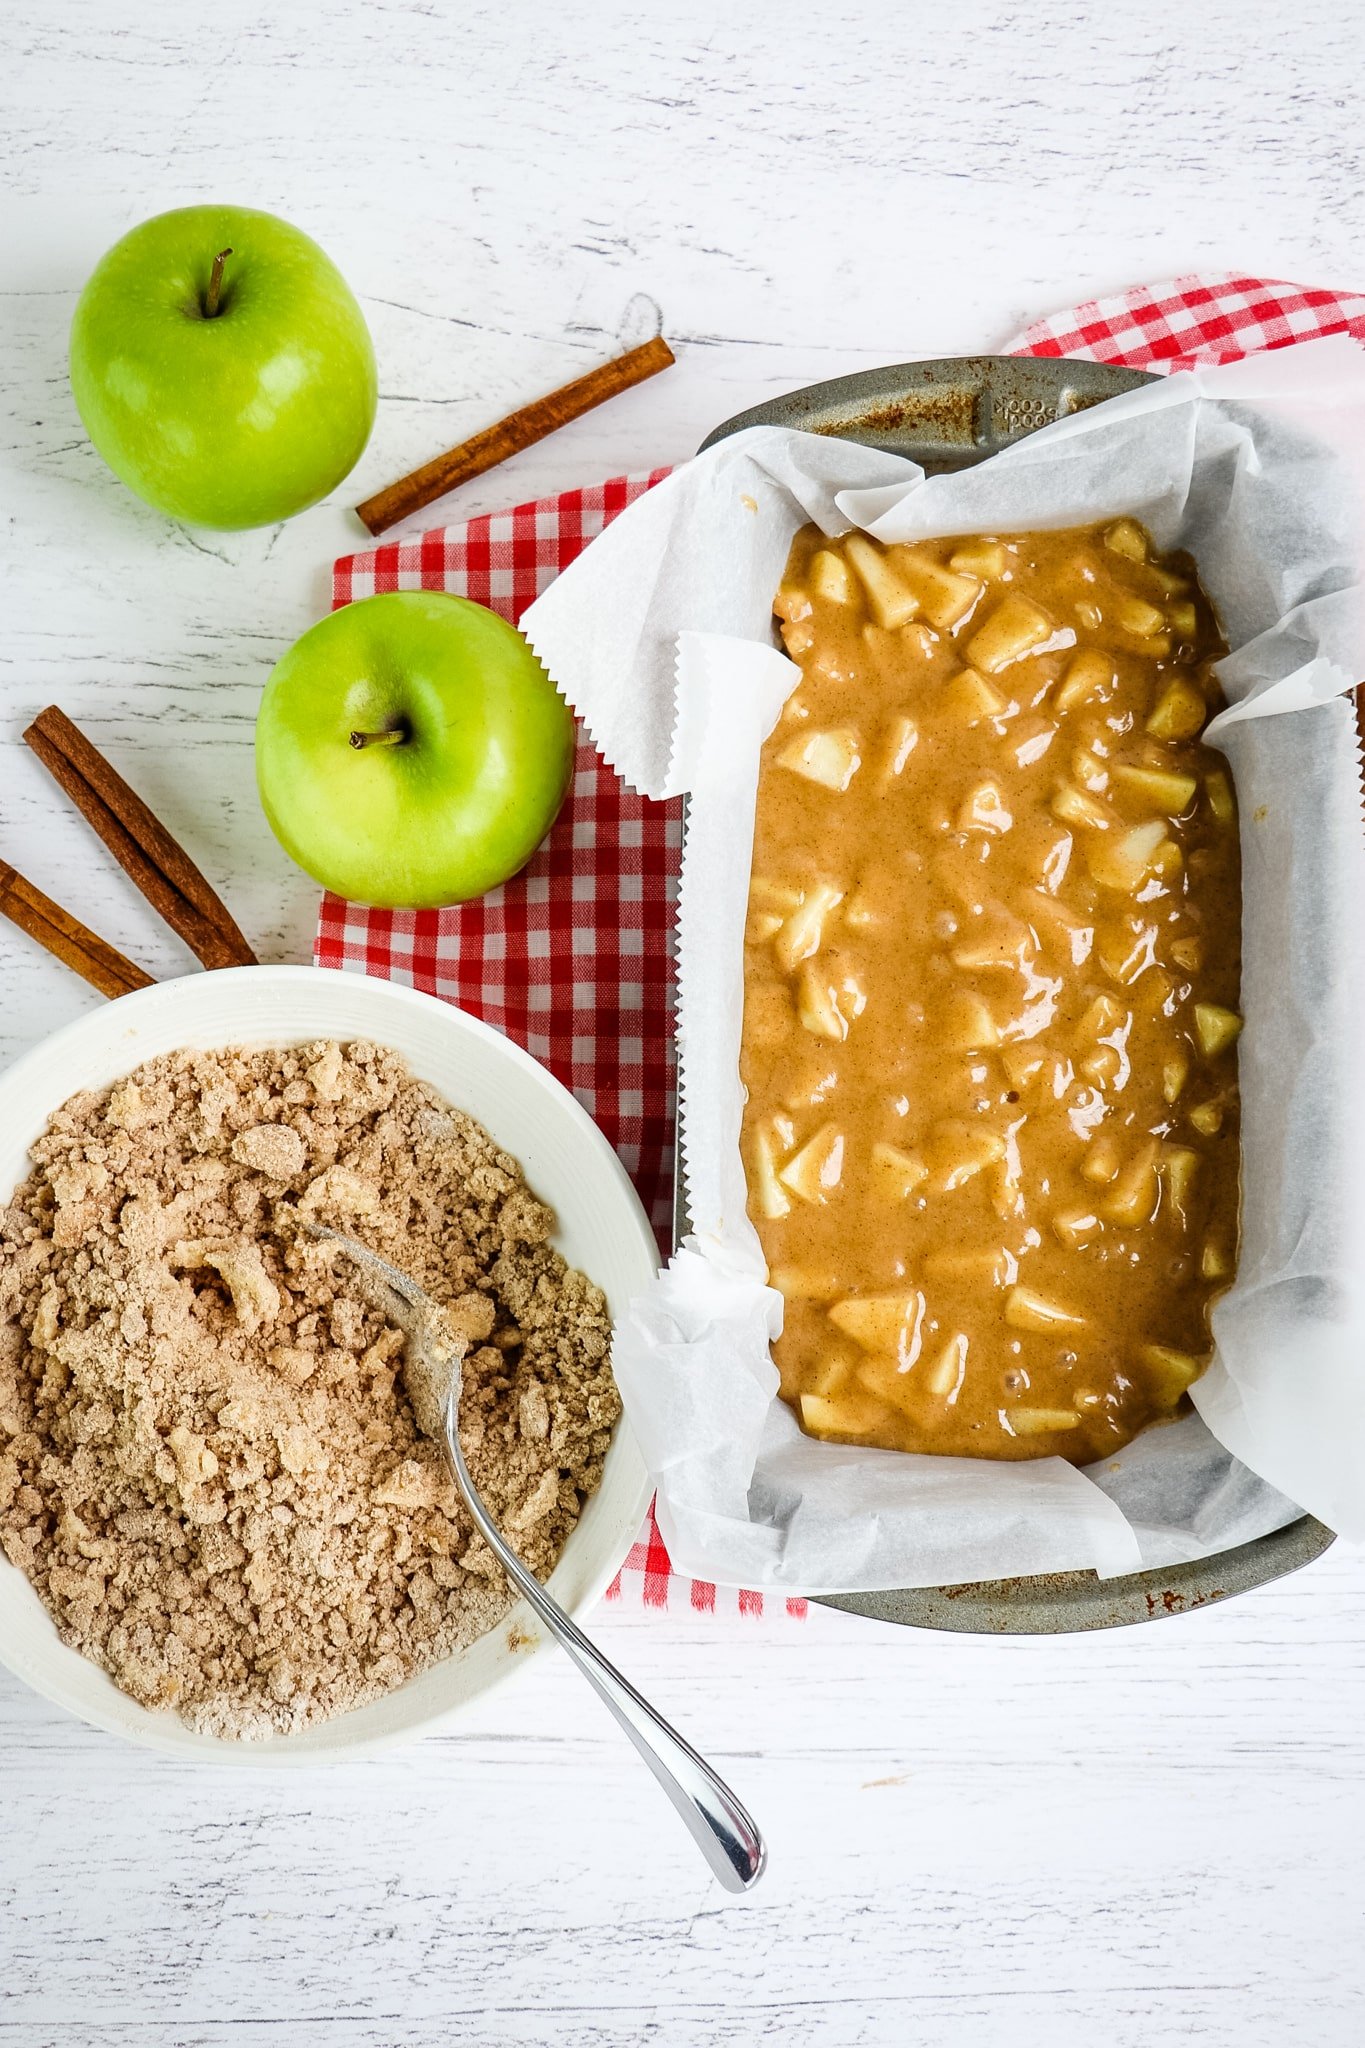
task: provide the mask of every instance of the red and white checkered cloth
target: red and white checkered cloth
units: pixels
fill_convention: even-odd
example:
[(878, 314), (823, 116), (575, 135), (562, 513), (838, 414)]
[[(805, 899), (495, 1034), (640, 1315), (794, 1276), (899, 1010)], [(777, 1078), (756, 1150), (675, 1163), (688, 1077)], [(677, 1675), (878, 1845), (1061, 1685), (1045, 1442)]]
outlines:
[[(653, 802), (630, 791), (581, 737), (570, 798), (544, 845), (521, 875), (477, 901), (439, 911), (387, 912), (323, 897), (315, 949), (317, 964), (360, 970), (404, 982), (456, 1003), (509, 1033), (572, 1089), (622, 1156), (665, 1249), (670, 1245), (674, 1119), (670, 944), (681, 844), (680, 806)], [(1228, 360), (1316, 336), (1348, 332), (1365, 342), (1365, 298), (1227, 274), (1182, 278), (1086, 304), (1036, 323), (1007, 345), (1010, 353), (1084, 357), (1162, 372)], [(486, 604), (513, 622), (606, 524), (668, 471), (660, 470), (533, 502), (338, 560), (334, 574), (334, 607), (377, 592), (422, 588), (452, 591)], [(765, 1597), (674, 1575), (652, 1512), (607, 1598), (761, 1615)], [(805, 1601), (768, 1599), (765, 1611), (803, 1615)]]

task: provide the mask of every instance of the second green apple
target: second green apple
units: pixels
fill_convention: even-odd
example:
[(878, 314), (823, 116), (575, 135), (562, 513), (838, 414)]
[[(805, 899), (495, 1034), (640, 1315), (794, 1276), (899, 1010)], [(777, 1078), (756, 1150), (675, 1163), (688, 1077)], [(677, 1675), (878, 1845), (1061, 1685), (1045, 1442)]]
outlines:
[(509, 878), (526, 863), (554, 821), (569, 786), (575, 745), (574, 720), (535, 655), (515, 628), (481, 605), (443, 593), (407, 592), (380, 595), (345, 606), (310, 629), (278, 663), (268, 682), (257, 722), (257, 782), (267, 818), (286, 851), (322, 885), (351, 900), (387, 907), (430, 908), (467, 900)]

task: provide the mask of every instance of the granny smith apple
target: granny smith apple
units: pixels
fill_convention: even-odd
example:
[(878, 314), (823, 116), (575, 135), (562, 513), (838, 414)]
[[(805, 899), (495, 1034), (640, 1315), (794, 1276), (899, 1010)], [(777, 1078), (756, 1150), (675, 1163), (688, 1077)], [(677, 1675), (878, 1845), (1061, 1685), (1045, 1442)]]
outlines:
[(258, 786), (266, 816), (285, 849), (318, 883), (351, 900), (388, 907), (433, 908), (477, 896), (521, 869), (553, 823), (569, 786), (575, 743), (573, 718), (523, 637), (496, 614), (471, 601), (439, 593), (405, 592), (379, 595), (347, 605), (312, 627), (278, 663), (265, 686), (256, 732)]
[(268, 213), (239, 207), (197, 206), (161, 214), (129, 232), (102, 258), (80, 297), (70, 334), (70, 372), (76, 403), (91, 440), (111, 469), (142, 499), (175, 518), (203, 527), (238, 529), (281, 521), (326, 495), (353, 467), (369, 438), (378, 399), (372, 343), (360, 307), (329, 258), (306, 234)]

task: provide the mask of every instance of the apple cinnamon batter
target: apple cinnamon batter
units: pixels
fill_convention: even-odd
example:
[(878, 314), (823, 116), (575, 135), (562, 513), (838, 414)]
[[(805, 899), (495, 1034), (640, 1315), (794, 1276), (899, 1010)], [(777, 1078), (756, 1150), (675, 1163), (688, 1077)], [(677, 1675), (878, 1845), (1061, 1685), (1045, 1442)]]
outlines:
[(797, 535), (775, 609), (802, 676), (762, 754), (746, 947), (742, 1064), (749, 1205), (786, 1318), (775, 1352), (784, 1392), (811, 1434), (892, 1448), (1008, 1459), (1057, 1454), (1084, 1465), (1176, 1411), (1208, 1358), (1210, 1303), (1232, 1280), (1237, 1254), (1240, 865), (1234, 796), (1224, 760), (1198, 737), (1221, 698), (1209, 663), (1225, 649), (1191, 560), (1156, 555), (1144, 530), (1127, 518), (1105, 528), (884, 546), (857, 532), (831, 542), (812, 526)]

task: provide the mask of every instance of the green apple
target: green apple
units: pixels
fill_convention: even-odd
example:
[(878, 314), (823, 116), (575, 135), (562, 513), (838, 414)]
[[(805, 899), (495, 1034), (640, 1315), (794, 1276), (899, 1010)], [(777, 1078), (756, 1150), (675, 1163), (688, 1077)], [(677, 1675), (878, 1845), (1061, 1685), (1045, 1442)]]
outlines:
[(441, 593), (407, 592), (374, 596), (345, 606), (311, 628), (277, 664), (267, 683), (255, 731), (258, 785), (266, 817), (288, 854), (323, 886), (348, 899), (386, 907), (431, 908), (475, 897), (519, 871), (539, 844), (560, 810), (572, 772), (575, 738), (572, 716), (524, 638), (496, 614), (471, 601)]
[(240, 207), (196, 206), (161, 214), (129, 232), (103, 257), (80, 296), (70, 335), (70, 374), (76, 402), (91, 441), (112, 470), (147, 503), (190, 524), (227, 530), (284, 520), (327, 494), (349, 473), (366, 445), (377, 408), (376, 368), (370, 336), (357, 302), (327, 255), (304, 233), (270, 214)]

